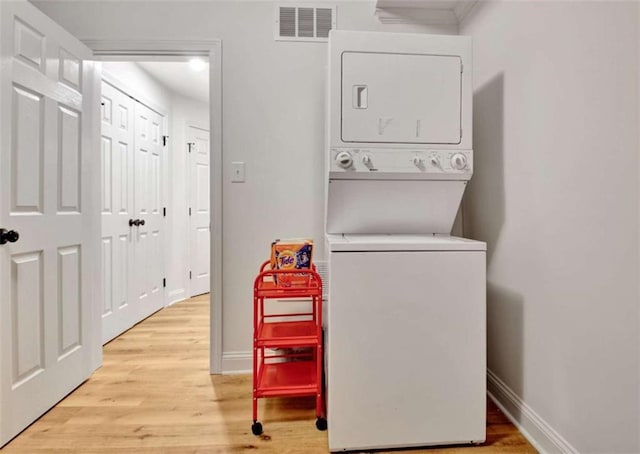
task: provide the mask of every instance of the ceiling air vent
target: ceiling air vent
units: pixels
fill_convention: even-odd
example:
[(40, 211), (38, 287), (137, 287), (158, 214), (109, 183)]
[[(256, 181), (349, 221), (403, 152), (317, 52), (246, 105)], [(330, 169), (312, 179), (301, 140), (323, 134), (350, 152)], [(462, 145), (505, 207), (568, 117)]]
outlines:
[(328, 6), (324, 5), (320, 6), (309, 4), (300, 4), (296, 3), (295, 5), (289, 4), (281, 4), (276, 6), (276, 40), (289, 41), (315, 41), (326, 42), (331, 29), (335, 28), (335, 6)]

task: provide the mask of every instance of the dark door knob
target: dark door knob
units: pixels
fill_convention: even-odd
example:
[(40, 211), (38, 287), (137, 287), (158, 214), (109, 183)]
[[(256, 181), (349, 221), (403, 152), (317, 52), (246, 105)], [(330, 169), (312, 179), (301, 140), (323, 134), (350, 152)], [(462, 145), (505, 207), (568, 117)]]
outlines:
[(146, 223), (144, 219), (140, 219), (142, 220), (139, 220), (139, 225), (144, 226)]
[(137, 219), (133, 220), (134, 219), (130, 219), (129, 222), (129, 226), (137, 226), (141, 225), (141, 220)]
[(2, 244), (6, 244), (7, 242), (14, 243), (18, 241), (19, 237), (19, 235), (17, 231), (11, 230), (1, 229), (0, 227), (0, 245)]

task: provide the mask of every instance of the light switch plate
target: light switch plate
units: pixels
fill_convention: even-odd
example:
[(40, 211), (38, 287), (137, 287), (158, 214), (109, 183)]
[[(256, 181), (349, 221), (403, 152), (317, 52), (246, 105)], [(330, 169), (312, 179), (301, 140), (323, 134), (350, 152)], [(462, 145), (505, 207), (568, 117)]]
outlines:
[(241, 182), (239, 183), (245, 182), (245, 163), (243, 162), (232, 162), (232, 182)]

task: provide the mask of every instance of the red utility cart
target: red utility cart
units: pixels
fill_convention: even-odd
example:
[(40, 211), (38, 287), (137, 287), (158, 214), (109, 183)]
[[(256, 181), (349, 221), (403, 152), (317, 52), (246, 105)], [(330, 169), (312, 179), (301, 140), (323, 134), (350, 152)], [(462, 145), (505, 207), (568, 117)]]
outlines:
[[(270, 261), (266, 261), (262, 265), (254, 283), (253, 390), (253, 415), (252, 434), (259, 435), (263, 432), (262, 425), (258, 420), (258, 399), (269, 397), (316, 396), (316, 427), (320, 430), (326, 430), (327, 424), (324, 414), (324, 398), (322, 382), (323, 365), (322, 338), (322, 281), (315, 269), (279, 270), (270, 270)], [(310, 308), (302, 312), (292, 313), (283, 313), (281, 308), (287, 300), (309, 299)]]

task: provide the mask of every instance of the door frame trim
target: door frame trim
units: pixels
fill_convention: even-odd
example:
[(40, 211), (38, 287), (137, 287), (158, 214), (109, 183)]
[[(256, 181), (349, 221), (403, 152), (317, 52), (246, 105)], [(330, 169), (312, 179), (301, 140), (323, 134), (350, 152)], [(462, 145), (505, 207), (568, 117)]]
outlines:
[(210, 119), (209, 123), (210, 139), (210, 168), (211, 190), (210, 194), (211, 230), (211, 248), (210, 339), (210, 374), (222, 374), (222, 344), (223, 334), (222, 311), (223, 302), (222, 285), (222, 255), (223, 251), (222, 232), (222, 189), (222, 155), (222, 43), (221, 39), (207, 40), (111, 40), (81, 39), (82, 42), (93, 50), (95, 59), (99, 61), (117, 61), (139, 60), (141, 56), (159, 60), (163, 57), (181, 57), (204, 56), (209, 57)]

